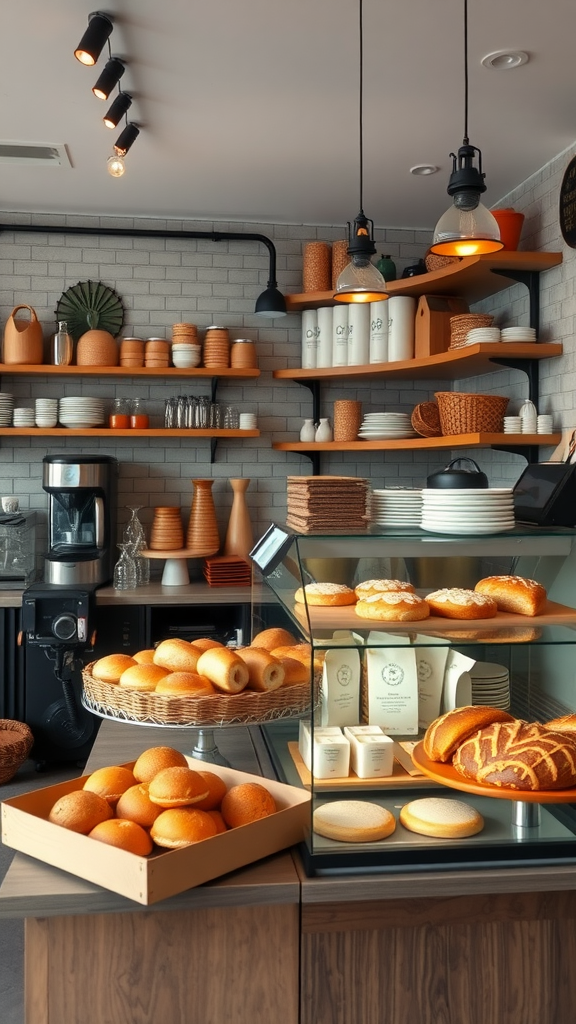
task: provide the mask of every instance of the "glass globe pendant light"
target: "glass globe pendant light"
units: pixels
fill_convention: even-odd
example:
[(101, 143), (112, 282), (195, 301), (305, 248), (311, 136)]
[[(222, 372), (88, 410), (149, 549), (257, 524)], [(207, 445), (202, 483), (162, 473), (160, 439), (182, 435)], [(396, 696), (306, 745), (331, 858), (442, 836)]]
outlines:
[[(448, 194), (453, 197), (453, 204), (441, 217), (435, 228), (431, 252), (447, 256), (470, 256), (497, 252), (503, 248), (498, 224), (492, 214), (480, 201), (480, 195), (486, 191), (485, 174), (482, 169), (482, 155), (480, 150), (470, 144), (468, 134), (468, 0), (464, 0), (464, 71), (465, 118), (463, 143), (457, 154), (451, 153), (453, 166), (447, 189)], [(478, 159), (478, 167), (474, 166), (476, 155)]]
[(363, 210), (363, 0), (359, 0), (359, 53), (360, 57), (359, 120), (360, 211), (352, 224), (348, 223), (349, 242), (347, 251), (351, 261), (344, 269), (337, 279), (334, 300), (340, 302), (369, 302), (381, 300), (387, 297), (384, 278), (371, 261), (371, 257), (377, 252), (373, 237), (373, 222), (366, 217)]

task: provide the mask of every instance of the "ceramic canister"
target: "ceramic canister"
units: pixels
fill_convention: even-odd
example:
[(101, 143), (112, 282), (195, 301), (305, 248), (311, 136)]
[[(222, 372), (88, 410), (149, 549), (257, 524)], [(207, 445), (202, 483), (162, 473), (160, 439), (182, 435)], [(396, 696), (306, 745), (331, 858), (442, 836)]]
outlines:
[(333, 312), (332, 307), (320, 307), (317, 311), (317, 340), (316, 367), (330, 367), (332, 363), (333, 331)]
[(344, 366), (348, 365), (348, 312), (349, 306), (345, 303), (337, 303), (333, 308), (332, 356), (332, 366)]
[(302, 317), (302, 336), (301, 367), (307, 369), (316, 367), (317, 339), (317, 309), (303, 310)]
[(389, 317), (388, 322), (388, 362), (400, 361), (412, 359), (414, 355), (415, 327), (416, 299), (410, 296), (391, 296), (388, 300)]
[(388, 306), (389, 300), (385, 299), (370, 303), (370, 344), (369, 359), (370, 363), (375, 363), (386, 362), (388, 358), (388, 319), (389, 315)]
[(369, 361), (370, 329), (370, 303), (350, 303), (348, 313), (349, 334), (348, 339), (348, 365), (366, 365)]

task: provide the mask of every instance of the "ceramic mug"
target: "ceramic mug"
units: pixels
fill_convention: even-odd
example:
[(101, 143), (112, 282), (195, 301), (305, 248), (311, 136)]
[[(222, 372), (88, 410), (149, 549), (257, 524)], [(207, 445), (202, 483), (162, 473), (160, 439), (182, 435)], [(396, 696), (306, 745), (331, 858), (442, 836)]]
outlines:
[(7, 514), (13, 514), (19, 511), (19, 499), (11, 496), (10, 497), (6, 496), (7, 497), (1, 497), (0, 500), (2, 511)]

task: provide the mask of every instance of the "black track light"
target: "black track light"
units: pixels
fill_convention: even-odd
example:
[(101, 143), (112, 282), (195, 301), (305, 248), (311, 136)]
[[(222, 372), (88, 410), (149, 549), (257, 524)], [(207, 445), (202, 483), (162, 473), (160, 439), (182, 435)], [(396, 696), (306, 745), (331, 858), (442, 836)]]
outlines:
[(92, 91), (97, 98), (106, 100), (118, 83), (125, 70), (125, 66), (123, 62), (117, 58), (113, 57), (108, 60), (103, 70), (94, 86), (93, 85)]
[(77, 47), (74, 52), (75, 57), (84, 65), (93, 66), (97, 61), (113, 29), (113, 23), (110, 17), (99, 12), (94, 12), (89, 15), (89, 25)]
[(103, 120), (105, 126), (111, 129), (116, 128), (129, 109), (132, 103), (132, 98), (129, 93), (120, 92), (104, 116)]
[(125, 156), (138, 136), (140, 131), (139, 127), (133, 122), (129, 122), (125, 127), (114, 144), (113, 149), (118, 156)]

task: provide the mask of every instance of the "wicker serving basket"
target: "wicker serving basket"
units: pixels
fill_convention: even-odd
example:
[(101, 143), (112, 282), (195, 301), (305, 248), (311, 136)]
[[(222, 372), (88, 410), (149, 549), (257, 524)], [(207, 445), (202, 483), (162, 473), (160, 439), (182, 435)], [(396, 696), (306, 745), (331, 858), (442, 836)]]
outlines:
[(428, 252), (425, 257), (425, 263), (427, 271), (431, 272), (439, 270), (451, 264), (461, 262), (461, 257), (455, 256), (443, 256), (432, 252)]
[(8, 782), (15, 774), (27, 758), (33, 745), (33, 735), (30, 729), (25, 723), (8, 719), (0, 719), (0, 784)]
[[(306, 684), (284, 687), (268, 693), (263, 693), (243, 691), (236, 695), (218, 694), (198, 698), (164, 695), (127, 689), (92, 678), (92, 662), (82, 671), (83, 687), (83, 704), (89, 710), (102, 717), (149, 725), (216, 726), (224, 724), (253, 724), (302, 715), (312, 710), (310, 686)], [(315, 679), (314, 689), (316, 694), (319, 689), (319, 679)]]
[(436, 402), (425, 402), (416, 406), (413, 411), (411, 417), (411, 424), (415, 431), (422, 436), (427, 437), (442, 436), (442, 430), (440, 420), (439, 408)]
[(502, 431), (504, 414), (509, 401), (508, 396), (488, 395), (472, 393), (446, 392), (439, 392), (434, 394), (438, 402), (441, 427), (443, 436), (470, 433), (497, 433)]

